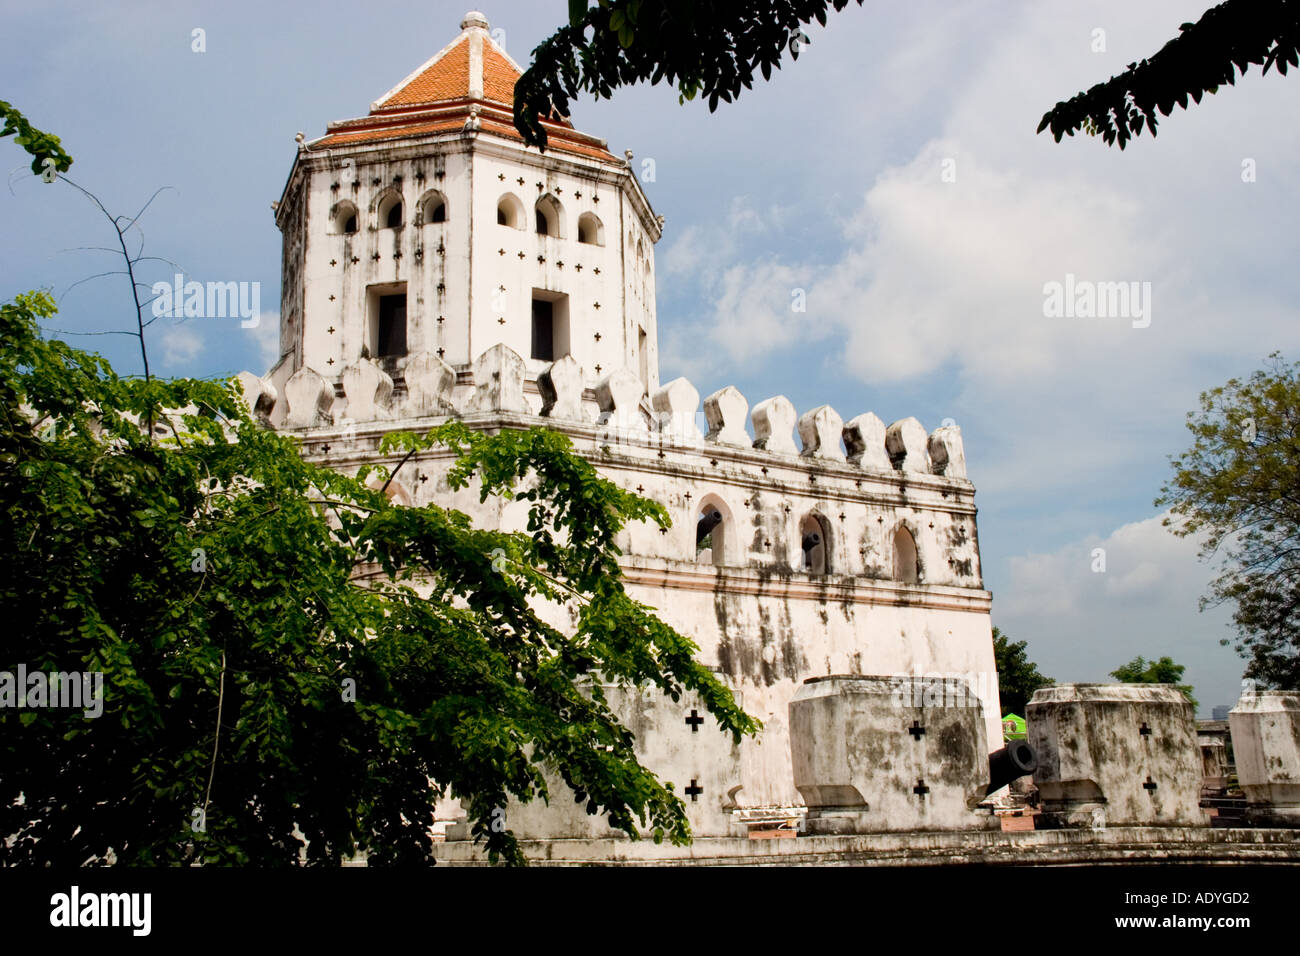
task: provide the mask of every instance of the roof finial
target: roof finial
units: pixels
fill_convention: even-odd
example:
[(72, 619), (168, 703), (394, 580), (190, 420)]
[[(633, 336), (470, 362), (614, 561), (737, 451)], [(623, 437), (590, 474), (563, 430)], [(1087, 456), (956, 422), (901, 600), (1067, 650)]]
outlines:
[(486, 30), (489, 28), (489, 23), (484, 14), (478, 11), (469, 11), (462, 20), (460, 26), (462, 30), (468, 29), (472, 27), (477, 27)]

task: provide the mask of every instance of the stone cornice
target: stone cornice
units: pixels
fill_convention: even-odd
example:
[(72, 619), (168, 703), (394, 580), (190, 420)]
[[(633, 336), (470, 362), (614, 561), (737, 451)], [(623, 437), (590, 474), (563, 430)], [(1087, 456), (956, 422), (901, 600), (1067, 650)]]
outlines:
[(633, 585), (715, 593), (752, 595), (776, 598), (842, 603), (916, 607), (927, 609), (989, 613), (993, 595), (987, 590), (939, 585), (913, 586), (892, 581), (845, 575), (816, 576), (804, 572), (746, 567), (714, 567), (635, 555), (619, 558), (626, 582)]
[[(991, 608), (992, 596), (988, 590), (940, 585), (913, 586), (886, 580), (846, 575), (815, 576), (807, 573), (769, 568), (737, 567), (714, 567), (640, 555), (623, 555), (618, 560), (626, 584), (639, 587), (733, 595), (750, 595), (781, 600), (800, 600), (830, 603), (902, 607), (988, 614)], [(354, 577), (361, 580), (383, 577), (383, 573), (376, 564), (357, 568)]]

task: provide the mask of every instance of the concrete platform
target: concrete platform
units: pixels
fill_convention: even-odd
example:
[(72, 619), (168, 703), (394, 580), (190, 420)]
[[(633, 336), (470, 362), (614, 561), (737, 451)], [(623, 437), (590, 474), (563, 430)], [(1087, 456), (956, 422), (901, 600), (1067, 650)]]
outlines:
[[(834, 836), (800, 836), (795, 839), (703, 838), (683, 848), (641, 839), (523, 841), (523, 851), (533, 865), (579, 866), (867, 866), (999, 864), (1066, 866), (1114, 863), (1277, 864), (1300, 865), (1300, 829), (1117, 827), (1097, 830), (878, 833)], [(480, 848), (467, 840), (441, 843), (435, 852), (440, 865), (487, 865)]]

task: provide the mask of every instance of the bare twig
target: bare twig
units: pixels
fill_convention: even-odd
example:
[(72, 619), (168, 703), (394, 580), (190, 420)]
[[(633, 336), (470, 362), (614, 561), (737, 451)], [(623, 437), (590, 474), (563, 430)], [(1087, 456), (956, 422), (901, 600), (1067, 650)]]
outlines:
[(417, 449), (413, 446), (394, 468), (380, 490), (381, 494), (385, 494), (389, 486), (402, 466), (410, 459)]
[[(137, 324), (137, 334), (140, 345), (145, 382), (151, 381), (151, 376), (144, 333), (143, 305), (141, 301), (139, 286), (134, 273), (134, 259), (126, 244), (125, 235), (137, 222), (139, 218), (159, 194), (169, 187), (161, 187), (155, 192), (134, 217), (127, 219), (121, 216), (113, 216), (95, 195), (64, 175), (59, 175), (60, 179), (79, 191), (96, 205), (114, 228), (126, 266), (126, 273), (130, 279), (132, 295), (136, 306)], [(147, 422), (148, 426), (147, 433), (152, 435), (152, 410), (150, 410)]]
[(224, 697), (224, 677), (226, 670), (226, 654), (223, 648), (221, 657), (222, 665), (219, 680), (219, 691), (216, 732), (214, 738), (214, 748), (210, 768), (210, 772), (205, 793), (203, 809), (203, 818), (205, 825), (210, 798), (210, 794), (214, 776), (219, 744), (219, 738)]

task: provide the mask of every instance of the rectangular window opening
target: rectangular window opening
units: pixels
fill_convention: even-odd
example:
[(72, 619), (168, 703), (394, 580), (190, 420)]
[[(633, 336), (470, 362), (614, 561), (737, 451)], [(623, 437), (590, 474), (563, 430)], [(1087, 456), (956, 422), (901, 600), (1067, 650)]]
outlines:
[(540, 362), (553, 362), (570, 353), (570, 304), (568, 295), (550, 290), (533, 288), (532, 295), (530, 360)]
[(378, 303), (377, 344), (377, 357), (382, 358), (399, 357), (407, 354), (407, 335), (406, 294), (402, 294), (380, 295)]
[(648, 389), (650, 385), (649, 377), (648, 340), (647, 334), (644, 328), (638, 327), (638, 352), (639, 370), (641, 381)]
[(551, 301), (534, 298), (532, 305), (532, 332), (531, 357), (538, 360), (555, 361), (554, 321), (554, 307)]

